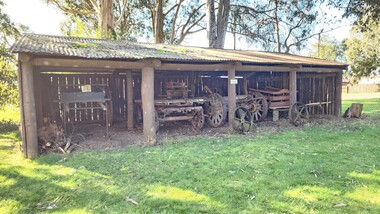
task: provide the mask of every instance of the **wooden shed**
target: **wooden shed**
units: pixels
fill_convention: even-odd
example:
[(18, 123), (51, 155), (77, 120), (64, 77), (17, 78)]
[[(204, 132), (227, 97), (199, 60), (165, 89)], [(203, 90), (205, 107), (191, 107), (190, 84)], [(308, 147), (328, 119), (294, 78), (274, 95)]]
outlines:
[[(125, 131), (133, 129), (138, 118), (136, 112), (142, 105), (143, 132), (144, 140), (152, 145), (156, 139), (155, 116), (155, 99), (168, 91), (166, 82), (185, 82), (190, 97), (201, 97), (204, 93), (204, 86), (217, 89), (227, 97), (229, 110), (234, 109), (236, 96), (247, 93), (247, 87), (259, 90), (269, 87), (289, 89), (290, 103), (298, 101), (305, 103), (324, 102), (328, 105), (310, 108), (312, 114), (341, 115), (342, 72), (348, 65), (336, 62), (288, 54), (268, 52), (215, 49), (159, 44), (134, 43), (126, 41), (120, 41), (31, 34), (24, 34), (12, 47), (12, 51), (19, 55), (19, 84), (22, 121), (22, 137), (25, 156), (31, 158), (38, 156), (38, 147), (37, 130), (47, 121), (66, 121), (68, 116), (72, 122), (85, 123), (104, 121), (109, 125), (114, 122), (126, 122)], [(92, 92), (88, 97), (80, 97), (86, 102), (69, 102), (85, 90)], [(102, 97), (98, 100), (98, 92), (106, 93), (107, 97)], [(95, 102), (104, 103), (99, 106)], [(103, 111), (109, 109), (108, 114)]]

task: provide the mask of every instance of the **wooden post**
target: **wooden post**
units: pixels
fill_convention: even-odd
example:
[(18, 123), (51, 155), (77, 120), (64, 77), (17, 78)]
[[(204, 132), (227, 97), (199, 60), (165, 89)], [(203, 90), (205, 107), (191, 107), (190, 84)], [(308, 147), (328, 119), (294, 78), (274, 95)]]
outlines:
[(19, 58), (21, 62), (21, 76), (22, 92), (21, 90), (22, 96), (22, 101), (21, 105), (23, 106), (23, 121), (25, 129), (24, 140), (23, 144), (26, 144), (26, 148), (25, 155), (28, 158), (33, 158), (37, 157), (39, 153), (38, 150), (37, 126), (36, 117), (36, 109), (34, 92), (33, 71), (33, 67), (30, 61), (29, 56), (21, 55), (20, 53)]
[(132, 71), (128, 70), (126, 74), (127, 90), (127, 129), (129, 130), (133, 130), (134, 128), (134, 112), (133, 103), (134, 97), (133, 84)]
[(142, 70), (142, 75), (141, 90), (142, 100), (143, 122), (143, 127), (144, 143), (147, 145), (154, 145), (156, 142), (156, 135), (155, 118), (154, 95), (154, 68), (152, 67), (144, 67)]
[(335, 98), (334, 113), (336, 116), (340, 116), (341, 115), (342, 103), (342, 71), (336, 73), (335, 83), (336, 88), (335, 89)]
[(228, 69), (228, 101), (229, 119), (229, 127), (232, 132), (233, 128), (234, 112), (234, 111), (236, 107), (236, 83), (232, 81), (236, 81), (235, 76), (235, 69), (231, 68), (232, 69)]
[(290, 104), (293, 104), (297, 102), (297, 75), (296, 71), (290, 71), (289, 74), (289, 83), (290, 99)]

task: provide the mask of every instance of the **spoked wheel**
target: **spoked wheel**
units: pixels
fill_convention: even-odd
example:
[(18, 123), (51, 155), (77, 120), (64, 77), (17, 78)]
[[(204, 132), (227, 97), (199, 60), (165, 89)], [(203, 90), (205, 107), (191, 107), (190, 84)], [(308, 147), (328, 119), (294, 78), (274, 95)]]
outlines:
[(227, 108), (225, 104), (222, 96), (217, 93), (214, 93), (210, 95), (210, 100), (206, 104), (206, 112), (208, 116), (207, 119), (208, 122), (211, 127), (217, 127), (221, 126), (225, 123), (227, 112)]
[(198, 130), (202, 129), (205, 123), (205, 117), (203, 111), (203, 110), (199, 111), (194, 115), (194, 116), (192, 120), (192, 124), (194, 129)]
[(306, 105), (305, 105), (301, 103), (297, 102), (293, 104), (292, 104), (289, 110), (289, 120), (293, 125), (298, 126), (308, 123), (309, 119), (309, 113)]
[(262, 94), (258, 92), (255, 92), (251, 95), (253, 96), (253, 100), (252, 104), (250, 108), (250, 112), (251, 112), (253, 118), (253, 122), (259, 122), (265, 119), (267, 115), (268, 109), (268, 103), (266, 97)]
[(241, 133), (246, 133), (250, 131), (253, 127), (254, 126), (253, 121), (253, 119), (250, 110), (247, 109), (243, 107), (237, 107), (234, 112), (234, 115), (233, 128), (237, 131)]

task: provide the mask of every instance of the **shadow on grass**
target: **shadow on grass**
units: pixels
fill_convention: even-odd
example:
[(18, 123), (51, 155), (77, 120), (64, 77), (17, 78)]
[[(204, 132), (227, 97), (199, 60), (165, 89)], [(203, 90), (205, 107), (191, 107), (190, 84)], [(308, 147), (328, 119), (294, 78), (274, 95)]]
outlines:
[[(259, 136), (251, 138), (243, 136), (233, 136), (227, 139), (205, 138), (162, 146), (143, 148), (132, 148), (102, 152), (98, 151), (77, 153), (65, 158), (59, 155), (48, 155), (31, 162), (27, 161), (10, 169), (9, 173), (0, 175), (9, 180), (9, 190), (14, 189), (20, 194), (7, 196), (6, 200), (13, 200), (20, 204), (22, 211), (30, 212), (52, 203), (57, 203), (57, 211), (110, 212), (151, 213), (240, 213), (297, 212), (301, 213), (314, 212), (330, 213), (335, 212), (353, 213), (363, 211), (378, 213), (380, 207), (375, 199), (378, 192), (372, 190), (379, 188), (378, 173), (374, 167), (379, 165), (379, 156), (376, 152), (380, 145), (377, 139), (379, 129), (366, 126), (358, 129), (322, 127), (268, 136)], [(358, 198), (359, 192), (363, 192), (364, 185), (370, 189)], [(27, 195), (34, 195), (32, 201), (21, 193), (25, 190)], [(369, 196), (373, 202), (362, 199)], [(338, 204), (345, 204), (348, 206), (334, 207)]]

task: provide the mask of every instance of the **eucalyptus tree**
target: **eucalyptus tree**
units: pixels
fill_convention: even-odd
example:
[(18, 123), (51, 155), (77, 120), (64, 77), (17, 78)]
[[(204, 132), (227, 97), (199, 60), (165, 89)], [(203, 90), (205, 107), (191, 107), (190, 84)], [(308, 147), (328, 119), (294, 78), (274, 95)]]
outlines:
[(308, 0), (294, 0), (290, 1), (284, 0), (271, 0), (267, 1), (259, 0), (235, 0), (231, 6), (231, 14), (232, 18), (230, 30), (246, 37), (249, 42), (259, 44), (264, 50), (288, 53), (301, 50), (306, 45), (308, 40), (317, 34), (314, 30), (318, 23), (318, 6), (320, 5), (320, 1)]

